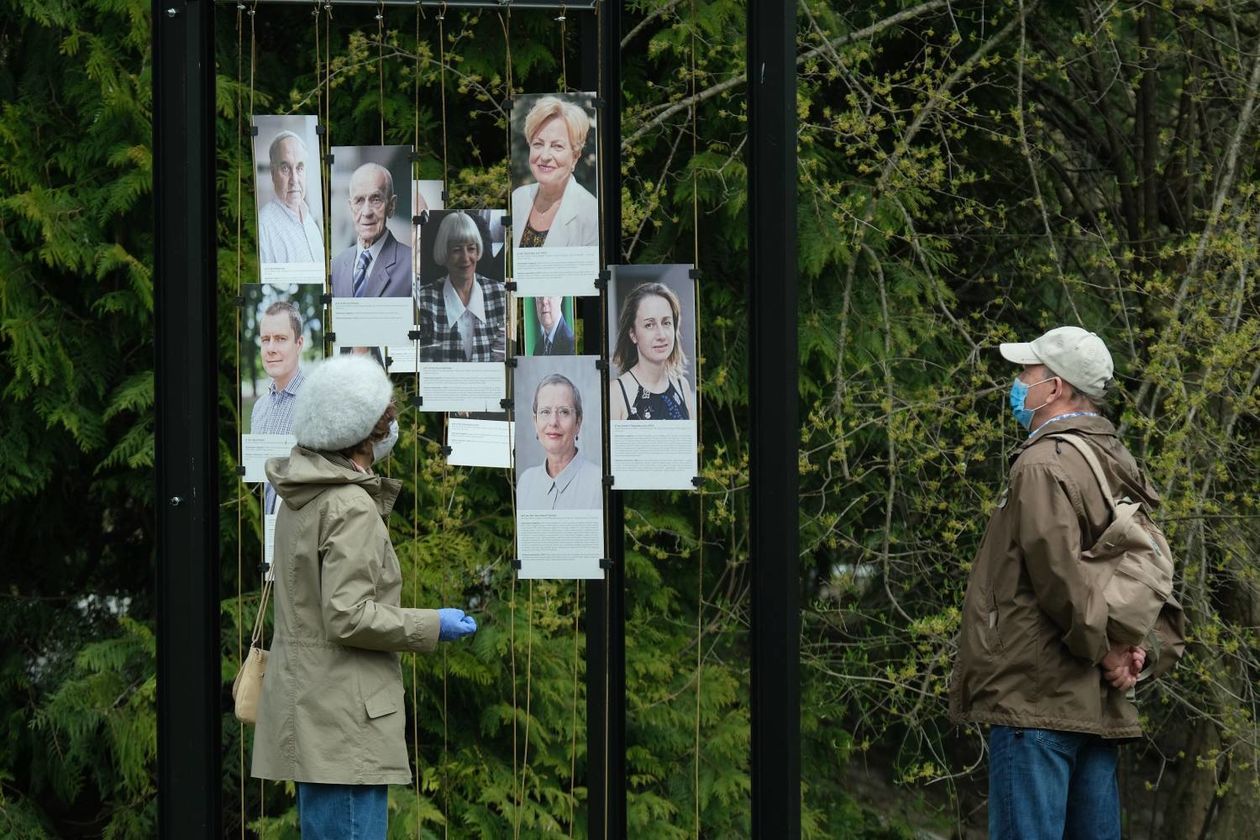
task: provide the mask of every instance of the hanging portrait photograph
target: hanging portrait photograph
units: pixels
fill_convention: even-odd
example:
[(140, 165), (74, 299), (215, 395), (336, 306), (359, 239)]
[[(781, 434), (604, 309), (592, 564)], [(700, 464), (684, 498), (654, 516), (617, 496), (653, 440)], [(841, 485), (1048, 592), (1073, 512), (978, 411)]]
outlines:
[(560, 356), (571, 355), (576, 352), (575, 319), (575, 298), (560, 296), (541, 296), (530, 298), (522, 298), (523, 355)]
[(359, 355), (367, 357), (375, 362), (388, 372), (388, 366), (392, 360), (388, 354), (388, 348), (381, 346), (352, 346), (335, 343), (332, 348), (332, 355)]
[(428, 211), (419, 232), (418, 279), (415, 285), (416, 325), (416, 351), (420, 376), (421, 409), (429, 411), (484, 411), (497, 408), (505, 395), (505, 365), (511, 316), (505, 282), (506, 234), (504, 209), (450, 210)]
[(440, 180), (412, 180), (412, 222), (409, 242), (413, 257), (413, 282), (418, 281), (421, 273), (421, 261), (420, 256), (422, 252), (419, 241), (420, 234), (423, 224), (428, 218), (429, 212), (444, 209), (444, 182)]
[(414, 322), (412, 309), (413, 267), (411, 242), (412, 198), (410, 146), (335, 146), (331, 171), (331, 263), (332, 325), (339, 343), (358, 346), (396, 345), (407, 341)]
[(412, 180), (412, 216), (419, 216), (431, 210), (439, 210), (444, 208), (444, 182), (439, 179)]
[(419, 275), (415, 290), (420, 362), (503, 362), (506, 355), (508, 315), (505, 283), (503, 210), (433, 210), (420, 227)]
[(697, 472), (696, 318), (694, 285), (689, 265), (611, 266), (607, 308), (608, 318), (610, 472), (618, 489), (690, 489)]
[(594, 93), (556, 93), (513, 96), (510, 133), (512, 182), (511, 213), (513, 232), (513, 274), (521, 295), (597, 295), (595, 281), (599, 272), (600, 216), (597, 114)]
[(306, 115), (255, 115), (252, 119), (256, 133), (253, 139), (255, 192), (260, 279), (264, 283), (324, 283), (326, 271), (326, 251), (324, 237), (323, 197), (317, 117)]
[(287, 455), (294, 444), (292, 433), (293, 406), (304, 380), (304, 367), (323, 356), (323, 324), (322, 287), (307, 284), (275, 285), (249, 284), (242, 286), (241, 333), (240, 357), (241, 361), (240, 392), (242, 437), (241, 446), (245, 482), (264, 482), (263, 466), (267, 458)]
[(578, 578), (603, 577), (599, 561), (604, 556), (603, 497), (602, 386), (596, 356), (534, 357), (519, 357), (514, 380), (513, 406), (515, 427), (516, 500), (518, 557), (523, 578)]

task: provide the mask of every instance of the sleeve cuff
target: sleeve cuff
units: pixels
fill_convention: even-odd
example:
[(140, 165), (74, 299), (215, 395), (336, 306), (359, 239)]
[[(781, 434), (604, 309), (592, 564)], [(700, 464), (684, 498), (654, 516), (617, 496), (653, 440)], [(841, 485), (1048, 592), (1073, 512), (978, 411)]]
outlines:
[(431, 652), (436, 648), (438, 641), (440, 626), (439, 616), (436, 610), (426, 609), (413, 609), (408, 611), (408, 638), (411, 643), (411, 649), (420, 652)]

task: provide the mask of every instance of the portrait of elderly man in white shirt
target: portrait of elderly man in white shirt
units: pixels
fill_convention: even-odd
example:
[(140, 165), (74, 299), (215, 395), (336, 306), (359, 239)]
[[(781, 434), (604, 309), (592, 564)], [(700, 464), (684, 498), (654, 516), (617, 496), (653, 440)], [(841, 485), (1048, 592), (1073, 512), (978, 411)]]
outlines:
[(325, 259), (322, 233), (307, 203), (307, 165), (308, 151), (305, 143), (296, 132), (285, 130), (278, 133), (269, 146), (269, 164), (274, 196), (260, 208), (258, 220), (259, 256), (261, 263), (322, 264)]

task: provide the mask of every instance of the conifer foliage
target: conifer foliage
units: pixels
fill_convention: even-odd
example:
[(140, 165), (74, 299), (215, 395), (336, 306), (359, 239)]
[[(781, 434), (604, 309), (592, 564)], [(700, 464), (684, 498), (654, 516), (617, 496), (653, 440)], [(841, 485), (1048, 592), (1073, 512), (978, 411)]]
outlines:
[(151, 584), (152, 568), (152, 251), (149, 5), (141, 0), (37, 3), (8, 0), (0, 6), (0, 389), (0, 424), (5, 445), (0, 448), (0, 529), (5, 585), (0, 597), (0, 702), (4, 750), (0, 751), (0, 835), (25, 838), (63, 832), (148, 837), (153, 832), (154, 706)]
[[(1182, 564), (1176, 590), (1193, 624), (1190, 651), (1177, 673), (1137, 692), (1148, 738), (1125, 749), (1122, 780), (1127, 830), (1137, 836), (1250, 837), (1260, 817), (1258, 584), (1260, 320), (1256, 239), (1260, 13), (1252, 2), (798, 1), (801, 513), (802, 556), (802, 820), (805, 837), (961, 836), (983, 824), (984, 788), (979, 733), (947, 723), (946, 694), (965, 577), (1018, 437), (1003, 400), (1012, 375), (993, 345), (1061, 323), (1081, 323), (1103, 334), (1116, 357), (1119, 386), (1108, 410), (1165, 499), (1159, 517)], [(152, 559), (152, 262), (149, 4), (135, 0), (0, 0), (0, 532), (5, 572), (0, 624), (0, 836), (153, 836), (155, 791)], [(623, 7), (623, 249), (610, 262), (700, 262), (704, 494), (628, 493), (626, 513), (628, 822), (636, 837), (736, 837), (749, 835), (747, 412), (744, 4), (735, 0), (630, 0)], [(249, 113), (325, 113), (334, 144), (417, 143), (420, 178), (446, 178), (450, 207), (505, 206), (507, 60), (516, 92), (580, 88), (576, 13), (447, 9), (442, 43), (433, 9), (338, 6), (316, 40), (315, 4), (219, 4), (217, 113), (224, 700), (258, 596), (259, 504), (236, 478), (235, 295), (256, 276)], [(571, 583), (514, 581), (509, 475), (443, 465), (439, 418), (408, 410), (388, 472), (406, 486), (391, 522), (411, 605), (465, 605), (483, 628), (472, 640), (403, 662), (419, 785), (390, 791), (394, 836), (584, 837), (587, 805), (584, 591)], [(223, 728), (225, 829), (288, 838), (297, 835), (292, 786), (247, 782), (250, 733), (226, 713)], [(446, 121), (439, 94), (446, 55)]]

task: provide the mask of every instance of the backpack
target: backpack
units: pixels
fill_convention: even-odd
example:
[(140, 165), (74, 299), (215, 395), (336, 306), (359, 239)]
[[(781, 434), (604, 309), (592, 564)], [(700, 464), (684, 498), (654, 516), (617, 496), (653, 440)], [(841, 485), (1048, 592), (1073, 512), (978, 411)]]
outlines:
[(1069, 443), (1082, 455), (1090, 467), (1112, 514), (1111, 521), (1092, 547), (1082, 553), (1082, 559), (1087, 573), (1102, 594), (1108, 610), (1108, 638), (1132, 643), (1159, 646), (1151, 660), (1160, 660), (1158, 673), (1166, 671), (1184, 652), (1184, 612), (1173, 596), (1174, 559), (1165, 536), (1140, 503), (1114, 498), (1097, 456), (1090, 445), (1076, 435), (1059, 433), (1045, 436)]

